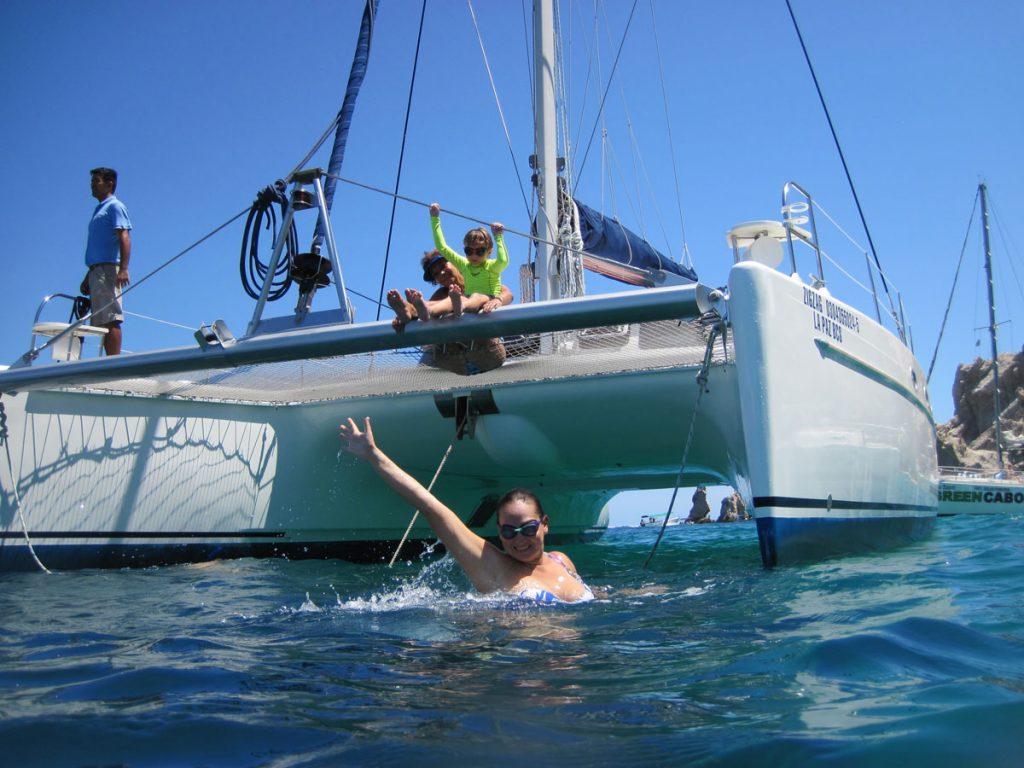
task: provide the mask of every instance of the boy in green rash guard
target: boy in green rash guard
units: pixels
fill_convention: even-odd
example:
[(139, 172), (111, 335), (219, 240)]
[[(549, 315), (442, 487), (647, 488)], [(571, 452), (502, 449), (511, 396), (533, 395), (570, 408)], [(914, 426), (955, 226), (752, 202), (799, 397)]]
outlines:
[[(465, 280), (465, 296), (469, 298), (476, 294), (482, 294), (494, 300), (486, 303), (479, 311), (485, 314), (502, 305), (499, 299), (501, 292), (501, 273), (508, 265), (509, 260), (503, 237), (503, 224), (496, 222), (492, 224), (493, 240), (485, 228), (475, 228), (466, 233), (464, 240), (465, 256), (456, 252), (447, 245), (442, 232), (439, 216), (440, 212), (440, 204), (432, 203), (429, 208), (433, 235), (435, 246), (440, 253), (458, 268)], [(492, 259), (487, 258), (496, 245), (496, 258)]]

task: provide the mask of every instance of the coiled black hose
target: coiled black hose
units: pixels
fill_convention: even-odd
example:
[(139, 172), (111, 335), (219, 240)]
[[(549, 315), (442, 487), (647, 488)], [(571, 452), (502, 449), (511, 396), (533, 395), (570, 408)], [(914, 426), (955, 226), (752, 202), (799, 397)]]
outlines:
[[(288, 201), (285, 195), (286, 183), (279, 179), (271, 186), (266, 187), (259, 192), (249, 212), (244, 231), (240, 259), (240, 272), (243, 288), (251, 298), (258, 299), (268, 278), (269, 266), (259, 258), (259, 234), (261, 229), (268, 230), (272, 233), (272, 242), (276, 243), (278, 235), (278, 215), (273, 204), (280, 204), (283, 219)], [(290, 266), (298, 250), (297, 232), (293, 221), (286, 239), (286, 257), (280, 260), (271, 276), (271, 286), (267, 301), (274, 301), (285, 295), (291, 285)]]

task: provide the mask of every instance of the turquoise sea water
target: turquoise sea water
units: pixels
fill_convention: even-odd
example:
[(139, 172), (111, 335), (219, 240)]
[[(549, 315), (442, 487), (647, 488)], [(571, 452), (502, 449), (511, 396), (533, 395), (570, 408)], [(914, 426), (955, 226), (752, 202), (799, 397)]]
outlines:
[(0, 756), (9, 766), (678, 765), (1020, 766), (1024, 756), (1024, 511), (1005, 516), (940, 518), (931, 539), (893, 552), (766, 571), (760, 565), (754, 527), (750, 523), (670, 527), (648, 572), (641, 569), (657, 529), (613, 528), (600, 543), (567, 548), (589, 583), (606, 595), (584, 606), (539, 607), (467, 596), (468, 584), (449, 560), (363, 567), (342, 562), (228, 561), (199, 567), (0, 575)]

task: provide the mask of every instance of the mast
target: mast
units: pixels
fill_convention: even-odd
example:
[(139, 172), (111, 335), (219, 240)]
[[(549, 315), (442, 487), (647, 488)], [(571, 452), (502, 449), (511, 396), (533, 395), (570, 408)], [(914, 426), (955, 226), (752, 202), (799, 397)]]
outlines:
[(987, 201), (987, 186), (982, 182), (979, 186), (983, 227), (983, 235), (985, 255), (985, 268), (988, 286), (989, 313), (993, 379), (994, 389), (994, 422), (997, 457), (1000, 470), (1004, 468), (1000, 413), (1001, 415), (997, 342), (997, 328), (995, 310), (993, 273), (989, 233), (989, 223)]
[(554, 76), (555, 58), (553, 0), (534, 0), (534, 10), (535, 148), (534, 167), (539, 206), (536, 224), (537, 247), (536, 276), (539, 283), (539, 301), (559, 297), (556, 253), (553, 245), (556, 231), (558, 191), (556, 145), (556, 117)]

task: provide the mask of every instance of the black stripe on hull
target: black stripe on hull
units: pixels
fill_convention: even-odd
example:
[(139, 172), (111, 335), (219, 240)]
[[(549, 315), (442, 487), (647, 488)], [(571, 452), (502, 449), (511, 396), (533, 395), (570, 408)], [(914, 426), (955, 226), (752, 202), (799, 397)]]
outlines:
[[(292, 560), (321, 559), (338, 559), (359, 564), (387, 564), (394, 554), (398, 540), (309, 541), (281, 540), (286, 534), (279, 532), (255, 532), (222, 534), (231, 541), (209, 541), (172, 544), (165, 539), (203, 538), (209, 539), (216, 534), (206, 533), (76, 533), (30, 533), (34, 550), (42, 563), (50, 570), (59, 570), (136, 568), (204, 562), (217, 559), (252, 558), (282, 558)], [(38, 571), (22, 535), (7, 531), (0, 540), (0, 571)], [(587, 533), (548, 535), (546, 544), (559, 545), (597, 540), (604, 531), (596, 530)], [(415, 559), (437, 540), (431, 538), (405, 541), (398, 556), (404, 559)], [(45, 540), (55, 538), (134, 539), (134, 542), (107, 542), (100, 544), (47, 544)], [(443, 554), (444, 548), (439, 545), (434, 550)], [(157, 541), (150, 543), (138, 541), (143, 538)]]
[(859, 510), (882, 511), (910, 511), (934, 513), (937, 509), (937, 505), (917, 505), (883, 502), (872, 502), (792, 497), (761, 496), (753, 499), (754, 509), (775, 508), (836, 510), (844, 511)]

